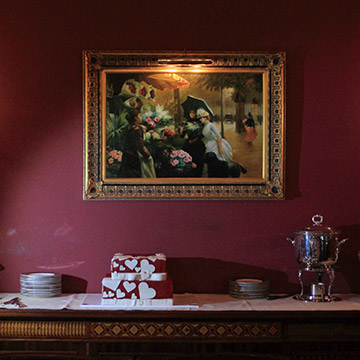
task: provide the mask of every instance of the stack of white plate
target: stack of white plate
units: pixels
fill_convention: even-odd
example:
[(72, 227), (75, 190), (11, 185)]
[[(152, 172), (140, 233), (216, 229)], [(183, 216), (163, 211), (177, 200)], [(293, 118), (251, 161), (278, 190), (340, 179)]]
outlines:
[(55, 297), (60, 295), (62, 291), (61, 278), (61, 274), (41, 272), (34, 272), (32, 273), (24, 273), (20, 275), (21, 290), (21, 294), (26, 296), (35, 297)]
[(249, 299), (266, 298), (269, 293), (269, 281), (260, 279), (251, 279), (245, 278), (243, 279), (229, 280), (229, 294), (233, 297), (238, 298)]

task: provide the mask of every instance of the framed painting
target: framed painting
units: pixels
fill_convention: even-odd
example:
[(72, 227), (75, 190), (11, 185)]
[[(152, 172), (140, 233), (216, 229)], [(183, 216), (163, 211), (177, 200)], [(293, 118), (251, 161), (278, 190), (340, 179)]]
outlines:
[(84, 129), (84, 199), (229, 199), (242, 200), (285, 199), (285, 53), (198, 53), (162, 52), (83, 51)]

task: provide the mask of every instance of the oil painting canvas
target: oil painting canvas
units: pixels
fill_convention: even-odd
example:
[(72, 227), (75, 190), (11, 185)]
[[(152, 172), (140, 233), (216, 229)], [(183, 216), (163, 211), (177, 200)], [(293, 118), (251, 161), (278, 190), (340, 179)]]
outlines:
[(175, 178), (179, 177), (190, 178), (237, 178), (241, 177), (261, 178), (263, 170), (263, 121), (264, 117), (263, 96), (263, 72), (218, 74), (178, 73), (165, 72), (144, 74), (132, 73), (106, 73), (106, 178)]

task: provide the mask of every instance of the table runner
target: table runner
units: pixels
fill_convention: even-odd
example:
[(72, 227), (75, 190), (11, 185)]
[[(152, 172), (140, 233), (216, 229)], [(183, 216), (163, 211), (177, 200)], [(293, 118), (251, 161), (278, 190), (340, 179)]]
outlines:
[[(158, 310), (177, 311), (279, 311), (360, 311), (360, 294), (348, 294), (336, 295), (342, 298), (342, 301), (323, 303), (312, 303), (295, 300), (291, 297), (273, 300), (259, 299), (236, 299), (226, 294), (174, 294), (174, 307), (143, 308), (139, 307), (133, 308), (119, 308), (108, 306), (83, 306), (84, 300), (90, 296), (101, 299), (101, 294), (65, 294), (59, 297), (49, 298), (35, 298), (29, 297), (16, 293), (0, 293), (0, 309), (34, 309), (55, 310), (66, 309), (83, 311), (88, 310), (135, 310), (154, 311)], [(23, 304), (23, 306), (17, 304)]]

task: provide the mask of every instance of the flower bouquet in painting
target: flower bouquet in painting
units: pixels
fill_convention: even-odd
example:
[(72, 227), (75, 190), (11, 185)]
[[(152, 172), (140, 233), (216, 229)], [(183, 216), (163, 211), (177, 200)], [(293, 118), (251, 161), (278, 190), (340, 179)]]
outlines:
[(119, 95), (125, 97), (134, 97), (138, 98), (154, 100), (155, 98), (155, 89), (150, 85), (143, 81), (139, 82), (134, 79), (130, 79), (125, 81), (122, 87)]
[(140, 99), (136, 98), (135, 96), (124, 101), (123, 103), (125, 106), (126, 107), (130, 109), (141, 109), (142, 105), (143, 105)]
[(113, 149), (113, 150), (108, 151), (107, 155), (106, 160), (107, 173), (109, 177), (116, 177), (118, 174), (120, 167), (122, 159), (122, 151), (118, 150)]
[(147, 104), (147, 105), (142, 106), (141, 110), (141, 114), (143, 121), (143, 125), (146, 127), (147, 131), (154, 130), (159, 134), (165, 127), (170, 125), (170, 123), (173, 118), (172, 116), (163, 106), (159, 105), (155, 106)]
[(125, 81), (121, 89), (120, 94), (121, 96), (130, 97), (138, 97), (139, 93), (140, 84), (136, 81), (134, 79), (130, 79)]
[(144, 82), (140, 82), (142, 83), (139, 83), (139, 96), (140, 98), (154, 100), (155, 98), (155, 89), (150, 85)]
[(125, 108), (134, 108), (141, 109), (146, 101), (153, 101), (155, 98), (155, 89), (150, 85), (142, 81), (142, 82), (137, 81), (134, 79), (127, 79), (123, 84), (120, 92), (118, 96), (118, 102), (117, 106), (121, 109)]
[(169, 157), (170, 163), (174, 177), (183, 177), (190, 176), (191, 173), (194, 166), (192, 159), (192, 158), (189, 153), (186, 152), (180, 149), (181, 150), (174, 150), (171, 152)]

